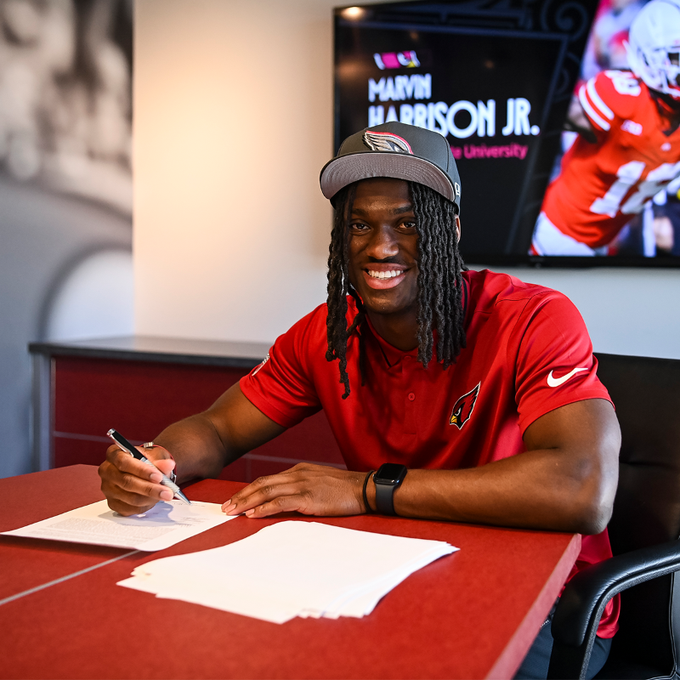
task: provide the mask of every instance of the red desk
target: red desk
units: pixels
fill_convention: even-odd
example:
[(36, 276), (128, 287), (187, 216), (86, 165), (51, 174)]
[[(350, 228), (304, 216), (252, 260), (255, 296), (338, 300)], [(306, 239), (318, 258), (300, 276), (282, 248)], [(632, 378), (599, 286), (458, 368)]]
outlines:
[[(276, 520), (249, 520), (243, 516), (161, 552), (147, 553), (0, 536), (0, 642), (3, 678), (511, 678), (559, 592), (580, 548), (580, 537), (565, 534), (369, 516), (320, 520), (355, 529), (448, 541), (462, 550), (422, 569), (389, 593), (370, 616), (360, 619), (320, 620), (296, 619), (281, 626), (177, 601), (161, 599), (114, 585), (139, 564), (158, 557), (210, 548), (241, 539)], [(9, 530), (102, 498), (95, 467), (75, 466), (0, 480), (0, 530)], [(208, 479), (185, 489), (190, 499), (221, 502), (242, 484)]]

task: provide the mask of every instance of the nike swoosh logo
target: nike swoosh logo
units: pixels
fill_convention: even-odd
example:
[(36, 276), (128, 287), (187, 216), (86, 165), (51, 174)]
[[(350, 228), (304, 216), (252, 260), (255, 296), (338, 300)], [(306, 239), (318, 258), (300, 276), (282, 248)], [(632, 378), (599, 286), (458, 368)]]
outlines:
[(577, 373), (583, 371), (590, 370), (587, 368), (576, 368), (564, 376), (560, 378), (553, 378), (553, 371), (550, 372), (547, 378), (547, 382), (549, 386), (553, 388), (562, 385)]

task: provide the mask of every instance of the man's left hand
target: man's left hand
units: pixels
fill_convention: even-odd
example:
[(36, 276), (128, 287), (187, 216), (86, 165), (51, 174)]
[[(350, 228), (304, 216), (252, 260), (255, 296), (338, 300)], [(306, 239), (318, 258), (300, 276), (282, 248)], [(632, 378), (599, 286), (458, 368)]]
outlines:
[(306, 515), (329, 516), (341, 516), (361, 514), (365, 512), (362, 494), (363, 483), (367, 473), (342, 470), (336, 468), (306, 463), (301, 463), (281, 473), (258, 478), (223, 504), (222, 509), (227, 515), (237, 515), (243, 513), (252, 518), (260, 518), (284, 512), (299, 512)]

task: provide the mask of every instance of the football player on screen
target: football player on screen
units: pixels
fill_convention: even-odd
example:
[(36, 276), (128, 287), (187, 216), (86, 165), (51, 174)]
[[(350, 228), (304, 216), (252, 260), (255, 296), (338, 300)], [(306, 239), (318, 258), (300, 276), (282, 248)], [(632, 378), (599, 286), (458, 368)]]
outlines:
[(601, 72), (579, 88), (578, 95), (582, 116), (573, 126), (580, 131), (574, 143), (563, 157), (560, 173), (549, 186), (534, 231), (530, 252), (535, 255), (593, 256), (607, 254), (607, 248), (626, 224), (643, 211), (646, 204), (680, 174), (680, 0), (652, 0), (640, 10), (632, 23), (626, 47), (631, 70), (608, 70)]

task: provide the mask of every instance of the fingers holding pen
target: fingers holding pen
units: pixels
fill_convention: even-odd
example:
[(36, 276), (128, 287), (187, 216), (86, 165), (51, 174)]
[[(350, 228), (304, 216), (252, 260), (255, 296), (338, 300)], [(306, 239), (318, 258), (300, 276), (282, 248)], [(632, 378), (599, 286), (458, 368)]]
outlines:
[[(99, 469), (102, 491), (105, 495), (111, 509), (124, 515), (138, 514), (151, 508), (159, 501), (166, 501), (171, 500), (173, 496), (172, 491), (160, 484), (161, 472), (153, 467), (137, 460), (114, 445), (107, 449), (106, 459)], [(170, 463), (174, 468), (174, 461)]]

